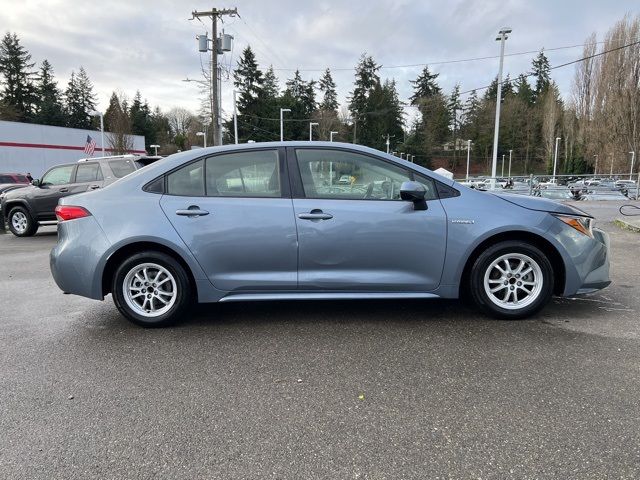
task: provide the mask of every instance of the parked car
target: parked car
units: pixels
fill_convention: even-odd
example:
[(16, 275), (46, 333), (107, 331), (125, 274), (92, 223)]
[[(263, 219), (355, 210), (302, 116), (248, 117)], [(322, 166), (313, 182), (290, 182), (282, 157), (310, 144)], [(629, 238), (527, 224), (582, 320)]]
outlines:
[(23, 237), (35, 235), (41, 222), (56, 222), (55, 208), (60, 198), (91, 190), (99, 189), (155, 161), (161, 157), (154, 157), (127, 155), (117, 156), (88, 159), (83, 159), (76, 163), (59, 165), (48, 170), (40, 180), (33, 180), (32, 185), (25, 188), (10, 191), (5, 194), (0, 202), (0, 220), (4, 226), (5, 215), (11, 231), (14, 235)]
[[(482, 311), (499, 318), (517, 319), (532, 315), (545, 306), (553, 294), (564, 296), (593, 292), (609, 285), (608, 234), (594, 227), (592, 217), (568, 205), (530, 197), (472, 190), (415, 164), (369, 148), (350, 144), (314, 142), (280, 142), (222, 146), (176, 154), (137, 172), (103, 190), (62, 198), (56, 212), (60, 221), (58, 241), (50, 256), (51, 271), (57, 284), (64, 292), (102, 300), (109, 292), (121, 313), (135, 324), (161, 327), (184, 318), (193, 302), (229, 302), (267, 300), (456, 298), (467, 294)], [(357, 171), (363, 189), (324, 190), (324, 174), (337, 165), (343, 171)]]
[(29, 178), (25, 174), (13, 173), (0, 173), (0, 184), (29, 184), (30, 182)]
[(567, 188), (558, 187), (556, 188), (550, 188), (542, 189), (538, 191), (538, 195), (543, 198), (558, 201), (571, 200), (575, 200), (576, 198), (572, 192), (572, 191)]

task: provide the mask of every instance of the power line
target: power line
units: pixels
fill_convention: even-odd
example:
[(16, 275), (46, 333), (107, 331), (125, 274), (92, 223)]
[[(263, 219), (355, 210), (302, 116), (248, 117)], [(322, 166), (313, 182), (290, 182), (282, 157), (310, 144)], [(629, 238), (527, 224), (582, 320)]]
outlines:
[[(438, 61), (400, 65), (380, 66), (379, 69), (389, 69), (408, 68), (428, 66), (443, 65), (469, 62), (476, 61), (498, 59), (500, 55), (493, 55), (491, 56), (486, 56), (461, 59)], [(323, 72), (328, 68), (332, 71), (352, 71), (357, 67), (335, 67), (313, 68), (274, 68), (274, 71), (290, 71), (311, 72)], [(534, 50), (505, 54), (505, 57), (528, 55), (538, 53), (543, 50), (548, 52), (575, 48), (580, 47), (584, 47), (586, 43), (573, 45), (549, 48), (543, 48), (539, 50)], [(603, 41), (594, 43), (598, 44), (606, 43)]]
[[(621, 46), (617, 47), (585, 57), (565, 63), (552, 67), (548, 70), (554, 70), (578, 63), (586, 60), (607, 54), (616, 51), (636, 45), (640, 44), (640, 40)], [(468, 94), (474, 91), (484, 90), (489, 88), (493, 85), (487, 85), (480, 87), (461, 92), (460, 91), (460, 95)], [(530, 73), (526, 74), (522, 74), (526, 77), (530, 77), (535, 75), (535, 73)], [(501, 82), (502, 85), (506, 84), (509, 80), (505, 80)], [(596, 43), (602, 43), (601, 41)]]

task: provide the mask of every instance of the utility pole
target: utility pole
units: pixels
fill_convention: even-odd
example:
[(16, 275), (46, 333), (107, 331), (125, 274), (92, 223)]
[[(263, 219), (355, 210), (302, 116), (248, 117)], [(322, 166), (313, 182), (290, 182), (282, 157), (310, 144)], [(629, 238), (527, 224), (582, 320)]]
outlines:
[(238, 135), (237, 114), (237, 92), (235, 89), (233, 92), (233, 105), (234, 109), (233, 113), (234, 129), (234, 134), (235, 144), (239, 144)]
[[(634, 165), (635, 155), (635, 151), (631, 151), (633, 152), (628, 152), (632, 155), (631, 160), (631, 167), (629, 180), (632, 180)], [(640, 182), (640, 179), (637, 180)]]
[(209, 11), (192, 11), (192, 19), (204, 17), (211, 17), (212, 25), (212, 35), (213, 47), (211, 50), (211, 60), (212, 64), (211, 73), (212, 118), (212, 133), (214, 146), (222, 144), (222, 137), (220, 117), (219, 104), (220, 97), (219, 92), (218, 77), (219, 73), (218, 60), (218, 35), (217, 24), (218, 18), (227, 15), (233, 17), (238, 15), (237, 8), (231, 9), (219, 9), (213, 8)]

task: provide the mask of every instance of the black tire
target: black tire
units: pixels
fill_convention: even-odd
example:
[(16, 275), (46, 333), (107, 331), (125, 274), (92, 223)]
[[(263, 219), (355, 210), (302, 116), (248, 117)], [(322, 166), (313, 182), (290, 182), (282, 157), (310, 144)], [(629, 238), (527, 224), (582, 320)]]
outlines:
[[(29, 237), (35, 235), (39, 226), (38, 222), (33, 218), (27, 209), (21, 206), (18, 206), (11, 209), (7, 219), (9, 228), (14, 235), (20, 237)], [(23, 228), (17, 227), (14, 224), (14, 216), (16, 216), (23, 220), (20, 224), (27, 225)]]
[[(194, 295), (188, 276), (183, 266), (171, 256), (157, 251), (147, 251), (135, 254), (123, 260), (116, 270), (112, 280), (112, 297), (117, 308), (130, 322), (143, 327), (163, 327), (172, 325), (186, 318), (192, 306)], [(136, 300), (126, 295), (125, 284), (127, 278), (136, 267), (141, 268), (144, 264), (148, 264), (160, 266), (168, 272), (174, 281), (169, 280), (169, 289), (173, 291), (174, 287), (175, 301), (166, 311), (156, 315), (164, 308), (158, 299), (162, 294), (156, 294), (162, 287), (150, 284), (147, 288), (155, 289), (148, 293), (151, 299), (149, 305), (159, 305), (163, 307), (154, 312), (148, 310), (143, 315), (140, 304), (137, 308), (131, 307), (139, 301), (145, 301), (144, 298)], [(149, 267), (150, 271), (149, 275), (159, 271)], [(129, 277), (135, 282), (135, 278)], [(162, 299), (168, 299), (165, 295)], [(136, 288), (133, 284), (131, 288)], [(146, 292), (143, 297), (147, 296)]]
[[(540, 311), (551, 299), (554, 287), (554, 273), (550, 262), (546, 255), (538, 248), (525, 242), (515, 241), (504, 241), (491, 246), (481, 253), (472, 266), (469, 281), (470, 293), (475, 305), (488, 315), (495, 318), (513, 320), (521, 319), (529, 317)], [(521, 270), (525, 273), (530, 265), (533, 270), (524, 277), (516, 277), (520, 259), (527, 265)], [(493, 262), (505, 256), (509, 256), (506, 265), (503, 260), (499, 265), (504, 267), (505, 272), (513, 272), (502, 274), (497, 267), (492, 267)], [(493, 297), (485, 288), (485, 274), (488, 279), (488, 289), (499, 289)], [(507, 297), (506, 302), (497, 296)], [(518, 302), (522, 303), (522, 307), (517, 306)], [(541, 286), (539, 280), (536, 284), (537, 276), (541, 282)], [(538, 286), (529, 286), (534, 283)], [(504, 307), (507, 303), (509, 308)]]

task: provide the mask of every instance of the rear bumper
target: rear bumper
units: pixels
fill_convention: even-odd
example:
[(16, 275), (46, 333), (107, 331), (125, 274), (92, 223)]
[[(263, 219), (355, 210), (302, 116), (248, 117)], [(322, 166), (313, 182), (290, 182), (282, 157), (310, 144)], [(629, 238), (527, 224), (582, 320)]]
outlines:
[(101, 270), (98, 266), (100, 260), (110, 244), (93, 216), (59, 223), (58, 228), (58, 242), (50, 254), (50, 268), (54, 279), (59, 288), (64, 292), (99, 300), (103, 299), (101, 284)]

